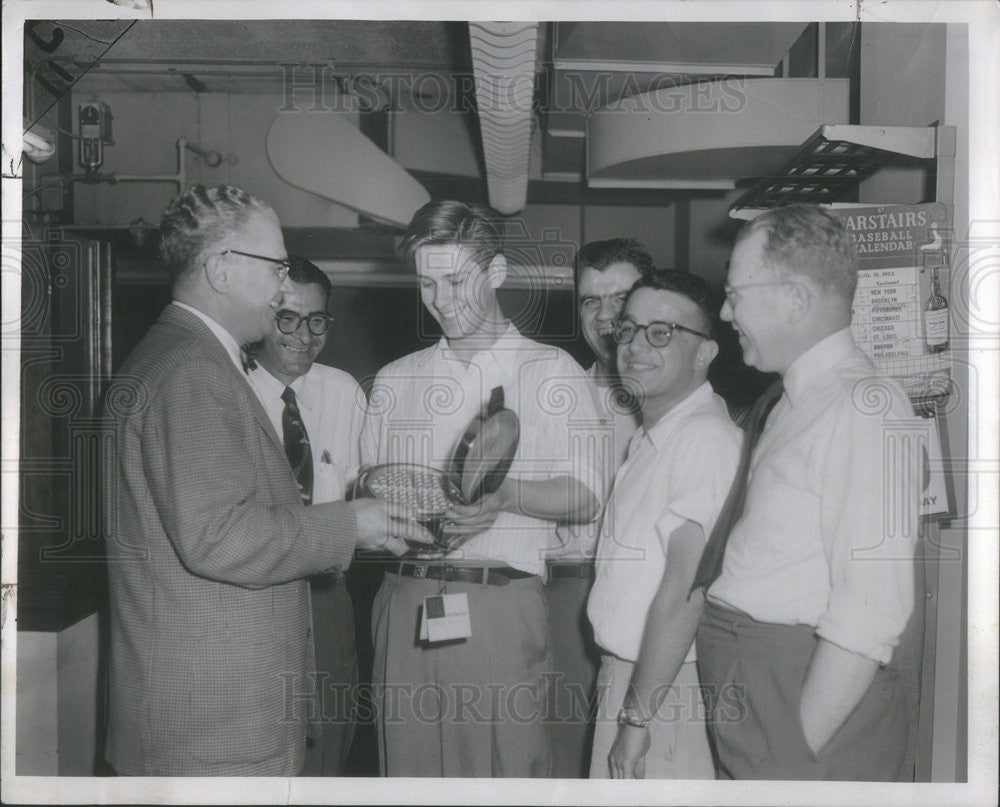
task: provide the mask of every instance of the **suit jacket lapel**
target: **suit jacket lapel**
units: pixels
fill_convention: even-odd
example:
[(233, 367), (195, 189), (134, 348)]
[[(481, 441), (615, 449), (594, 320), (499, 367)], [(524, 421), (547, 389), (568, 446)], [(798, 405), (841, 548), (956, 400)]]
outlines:
[(283, 440), (279, 437), (258, 396), (251, 386), (248, 377), (237, 369), (224, 347), (203, 321), (196, 315), (178, 306), (170, 304), (166, 307), (160, 317), (160, 322), (177, 326), (189, 331), (205, 343), (206, 355), (224, 368), (224, 372), (228, 373), (235, 388), (244, 392), (250, 403), (250, 408), (258, 422), (275, 445), (283, 451)]

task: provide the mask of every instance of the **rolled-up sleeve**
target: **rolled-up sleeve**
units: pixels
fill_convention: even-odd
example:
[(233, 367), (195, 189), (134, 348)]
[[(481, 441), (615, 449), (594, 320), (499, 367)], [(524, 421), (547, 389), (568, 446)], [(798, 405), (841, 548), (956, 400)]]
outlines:
[(706, 540), (710, 534), (731, 486), (739, 461), (742, 433), (734, 429), (728, 429), (708, 418), (703, 417), (695, 420), (681, 439), (669, 461), (674, 465), (671, 480), (670, 495), (666, 503), (667, 511), (657, 524), (657, 530), (665, 552), (670, 534), (685, 522), (690, 521), (699, 525)]
[[(927, 424), (914, 416), (901, 391), (881, 380), (859, 381), (859, 385), (880, 383), (877, 397), (863, 391), (851, 396), (841, 409), (825, 457), (816, 457), (823, 462), (822, 538), (830, 573), (830, 592), (827, 609), (817, 622), (817, 634), (830, 642), (883, 664), (888, 663), (912, 612), (914, 592), (914, 552), (919, 530), (919, 499), (922, 447), (926, 442)], [(866, 401), (880, 411), (866, 411)]]

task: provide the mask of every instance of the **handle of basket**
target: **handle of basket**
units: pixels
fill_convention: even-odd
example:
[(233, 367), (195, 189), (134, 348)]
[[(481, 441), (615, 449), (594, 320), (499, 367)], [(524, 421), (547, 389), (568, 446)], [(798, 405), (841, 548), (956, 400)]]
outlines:
[(490, 399), (488, 403), (486, 413), (487, 417), (492, 416), (504, 408), (504, 391), (502, 386), (497, 386), (492, 389)]

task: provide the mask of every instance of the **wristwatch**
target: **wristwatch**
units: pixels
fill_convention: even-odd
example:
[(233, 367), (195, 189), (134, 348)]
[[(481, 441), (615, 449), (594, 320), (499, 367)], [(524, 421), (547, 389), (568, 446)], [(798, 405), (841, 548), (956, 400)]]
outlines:
[(621, 709), (618, 716), (618, 724), (630, 726), (637, 728), (647, 728), (651, 720), (650, 718), (642, 717), (636, 709), (626, 706)]

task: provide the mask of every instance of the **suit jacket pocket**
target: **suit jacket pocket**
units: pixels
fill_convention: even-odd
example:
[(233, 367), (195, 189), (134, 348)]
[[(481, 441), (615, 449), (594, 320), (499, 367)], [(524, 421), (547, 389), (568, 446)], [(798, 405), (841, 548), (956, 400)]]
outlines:
[(189, 758), (211, 764), (242, 764), (260, 762), (289, 753), (298, 727), (302, 726), (296, 715), (294, 694), (313, 684), (304, 677), (304, 659), (292, 657), (287, 644), (280, 642), (220, 642), (214, 645), (195, 645), (174, 656), (174, 669), (164, 682), (157, 723), (152, 729), (163, 743), (186, 748)]

